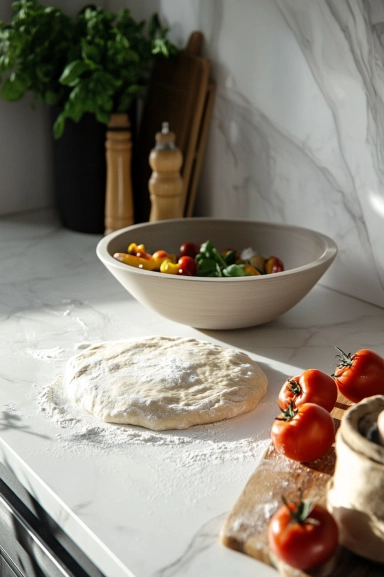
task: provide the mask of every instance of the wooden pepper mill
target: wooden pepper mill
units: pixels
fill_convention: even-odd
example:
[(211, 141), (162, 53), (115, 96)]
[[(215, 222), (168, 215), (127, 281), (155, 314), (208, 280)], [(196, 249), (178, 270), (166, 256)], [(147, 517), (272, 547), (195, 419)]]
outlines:
[(131, 151), (132, 147), (129, 118), (127, 114), (112, 114), (106, 135), (106, 141), (105, 145), (106, 149), (107, 175), (105, 217), (105, 234), (121, 229), (134, 223), (132, 186), (131, 177)]
[(183, 158), (181, 151), (175, 145), (175, 134), (169, 131), (168, 122), (163, 122), (161, 131), (155, 135), (156, 144), (154, 149), (150, 152), (149, 159), (149, 163), (153, 171), (149, 183), (149, 187), (151, 203), (150, 222), (167, 219), (178, 218), (183, 218), (183, 180), (180, 174)]

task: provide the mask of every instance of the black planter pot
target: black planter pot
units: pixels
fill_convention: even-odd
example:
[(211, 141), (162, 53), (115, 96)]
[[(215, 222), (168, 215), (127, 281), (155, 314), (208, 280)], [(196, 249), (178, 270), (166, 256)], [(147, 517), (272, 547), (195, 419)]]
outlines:
[[(93, 234), (102, 234), (104, 230), (105, 196), (106, 184), (106, 168), (105, 147), (106, 125), (97, 122), (93, 115), (87, 114), (77, 123), (67, 119), (63, 135), (58, 139), (53, 139), (54, 195), (55, 206), (60, 220), (63, 226), (74, 231)], [(56, 107), (52, 107), (51, 112), (52, 125), (61, 110)]]

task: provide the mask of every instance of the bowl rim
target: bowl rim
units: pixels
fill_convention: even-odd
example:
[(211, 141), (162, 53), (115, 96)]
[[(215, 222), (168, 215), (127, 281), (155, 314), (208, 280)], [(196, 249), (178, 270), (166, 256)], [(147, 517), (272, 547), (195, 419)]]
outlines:
[[(316, 268), (322, 264), (332, 262), (335, 258), (338, 252), (338, 247), (334, 240), (322, 233), (308, 228), (289, 224), (264, 221), (259, 221), (248, 219), (240, 219), (213, 217), (188, 217), (186, 218), (172, 219), (134, 224), (105, 235), (98, 243), (96, 249), (96, 253), (99, 259), (106, 265), (134, 274), (147, 275), (164, 279), (172, 279), (177, 282), (252, 282), (256, 282), (271, 280), (277, 277), (281, 278), (292, 275), (294, 273), (302, 272)], [(268, 226), (274, 228), (287, 229), (292, 231), (296, 230), (300, 232), (308, 232), (316, 236), (325, 243), (325, 249), (321, 256), (310, 263), (283, 271), (266, 275), (249, 276), (241, 277), (204, 277), (160, 274), (159, 272), (140, 269), (135, 267), (131, 267), (114, 259), (108, 251), (108, 245), (115, 238), (128, 231), (135, 230), (146, 227), (169, 223), (192, 221), (197, 222), (205, 222), (212, 221), (230, 224), (235, 223), (253, 224), (263, 226)]]

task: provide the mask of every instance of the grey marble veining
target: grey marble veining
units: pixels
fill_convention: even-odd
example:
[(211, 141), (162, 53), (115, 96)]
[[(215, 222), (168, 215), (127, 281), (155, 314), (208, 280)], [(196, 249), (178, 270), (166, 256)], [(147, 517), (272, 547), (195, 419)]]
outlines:
[(198, 214), (213, 216), (231, 216), (304, 225), (329, 235), (337, 242), (340, 250), (336, 263), (322, 281), (326, 285), (384, 307), (384, 173), (383, 169), (384, 121), (384, 14), (382, 0), (241, 0), (235, 3), (230, 0), (163, 0), (157, 4), (150, 0), (144, 0), (139, 7), (130, 0), (109, 0), (108, 5), (112, 10), (127, 6), (141, 17), (147, 17), (155, 8), (170, 26), (173, 39), (183, 46), (192, 30), (201, 30), (205, 36), (204, 54), (212, 61), (212, 75), (217, 85), (217, 95), (196, 209)]
[[(195, 213), (210, 216), (231, 216), (304, 225), (329, 235), (337, 242), (339, 249), (336, 265), (323, 278), (323, 284), (384, 307), (384, 12), (382, 0), (198, 0), (143, 0), (139, 3), (132, 0), (104, 0), (103, 7), (115, 11), (128, 6), (137, 18), (148, 18), (155, 10), (170, 28), (172, 39), (180, 46), (184, 46), (192, 30), (201, 30), (205, 38), (203, 53), (212, 61), (212, 76), (217, 85), (217, 95)], [(41, 205), (48, 201), (51, 172), (47, 117), (41, 111), (26, 124), (26, 106), (2, 103), (0, 109), (3, 120), (3, 196), (0, 211)], [(18, 117), (27, 130), (29, 145), (17, 147), (24, 138), (16, 126)], [(73, 0), (69, 9), (63, 0), (57, 2), (71, 12), (82, 6), (81, 0)], [(37, 117), (43, 128), (35, 137)]]
[[(199, 201), (200, 211), (211, 214), (246, 216), (263, 220), (300, 224), (326, 233), (336, 241), (340, 250), (336, 264), (324, 279), (324, 284), (384, 306), (384, 198), (383, 175), (384, 89), (383, 76), (382, 13), (371, 14), (375, 2), (300, 2), (296, 0), (276, 0), (270, 9), (258, 1), (253, 9), (254, 25), (259, 18), (280, 47), (269, 58), (263, 50), (253, 52), (253, 66), (248, 56), (248, 77), (253, 74), (255, 87), (245, 77), (245, 72), (223, 64), (217, 67), (219, 94), (216, 104), (208, 154)], [(223, 27), (231, 25), (226, 19)]]

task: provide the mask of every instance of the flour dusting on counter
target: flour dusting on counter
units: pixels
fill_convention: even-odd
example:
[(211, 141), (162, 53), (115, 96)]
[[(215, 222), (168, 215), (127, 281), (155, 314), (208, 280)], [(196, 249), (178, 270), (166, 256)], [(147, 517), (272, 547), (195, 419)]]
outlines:
[(27, 354), (36, 359), (40, 360), (44, 360), (48, 361), (62, 358), (65, 352), (63, 348), (58, 346), (53, 348), (48, 349), (44, 349), (28, 348), (26, 351)]
[(185, 431), (172, 430), (165, 432), (152, 431), (138, 426), (110, 424), (97, 419), (79, 407), (72, 404), (65, 393), (62, 376), (58, 375), (54, 381), (40, 391), (38, 398), (38, 405), (40, 410), (52, 423), (64, 431), (54, 436), (58, 451), (65, 450), (69, 452), (79, 453), (85, 450), (93, 452), (114, 452), (125, 453), (134, 445), (158, 446), (158, 445), (188, 449), (183, 451), (182, 458), (183, 466), (193, 467), (204, 462), (213, 464), (228, 461), (237, 462), (250, 460), (255, 461), (260, 458), (266, 447), (265, 440), (268, 436), (269, 431), (264, 431), (255, 438), (242, 438), (233, 440), (232, 436), (234, 419), (207, 425), (199, 425)]

